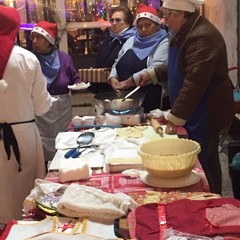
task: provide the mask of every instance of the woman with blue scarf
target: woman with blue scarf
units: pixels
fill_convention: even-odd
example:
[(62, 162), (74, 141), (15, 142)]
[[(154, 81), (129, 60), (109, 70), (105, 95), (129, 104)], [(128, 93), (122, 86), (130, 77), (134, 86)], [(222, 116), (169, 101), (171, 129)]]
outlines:
[[(115, 61), (118, 56), (118, 54), (122, 47), (125, 42), (132, 36), (133, 36), (136, 31), (136, 27), (133, 27), (134, 17), (130, 9), (125, 6), (120, 6), (113, 8), (110, 17), (111, 28), (108, 34), (101, 44), (100, 43), (98, 54), (96, 59), (95, 68), (111, 68)], [(90, 89), (92, 92), (97, 93), (109, 91), (112, 91), (112, 87), (106, 83), (92, 83)]]
[[(161, 65), (167, 66), (169, 44), (168, 35), (166, 31), (160, 28), (160, 19), (155, 9), (144, 4), (140, 4), (137, 10), (136, 23), (137, 32), (135, 33), (133, 37), (129, 38), (123, 46), (119, 53), (118, 58), (113, 66), (109, 77), (109, 81), (114, 90), (123, 90), (132, 88), (139, 85), (140, 78), (142, 73)], [(159, 84), (153, 85), (150, 80), (147, 85), (141, 87), (139, 91), (145, 92), (145, 99), (143, 103), (144, 112), (148, 113), (152, 110), (161, 108), (162, 92), (162, 86)]]
[(55, 99), (50, 110), (42, 116), (36, 118), (36, 122), (39, 129), (42, 140), (44, 152), (45, 161), (51, 161), (56, 153), (55, 146), (55, 139), (58, 133), (66, 130), (72, 119), (72, 111), (68, 85), (73, 85), (81, 82), (81, 81), (70, 56), (64, 52), (58, 50), (55, 44), (57, 36), (57, 24), (44, 21), (40, 21), (33, 29), (31, 33), (33, 52), (37, 57), (40, 62), (42, 71), (47, 81), (47, 89), (51, 96)]

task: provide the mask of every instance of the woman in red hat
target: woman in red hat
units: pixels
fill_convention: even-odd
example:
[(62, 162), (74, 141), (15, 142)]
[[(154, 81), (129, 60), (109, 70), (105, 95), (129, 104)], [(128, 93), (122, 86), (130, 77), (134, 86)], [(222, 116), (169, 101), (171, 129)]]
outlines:
[[(130, 89), (139, 85), (140, 77), (143, 72), (147, 72), (151, 69), (158, 66), (167, 64), (168, 56), (168, 50), (169, 44), (168, 35), (166, 31), (160, 28), (161, 23), (156, 10), (153, 8), (140, 3), (137, 10), (136, 23), (137, 32), (130, 38), (126, 42), (123, 46), (113, 67), (109, 76), (109, 81), (114, 90), (121, 90)], [(146, 95), (143, 104), (144, 112), (147, 113), (154, 109), (161, 108), (162, 88), (160, 84), (153, 85), (149, 80), (148, 84), (139, 89)]]
[(40, 133), (42, 139), (45, 159), (46, 163), (52, 160), (56, 152), (55, 147), (55, 139), (58, 133), (66, 130), (72, 119), (72, 111), (68, 85), (72, 85), (81, 82), (78, 74), (73, 64), (71, 57), (63, 51), (59, 51), (55, 45), (58, 33), (57, 30), (57, 24), (44, 21), (40, 21), (33, 29), (31, 33), (33, 52), (36, 55), (40, 62), (43, 73), (47, 81), (47, 90), (55, 100), (50, 110), (42, 116), (37, 118), (36, 120)]
[(23, 200), (27, 197), (34, 186), (34, 182), (36, 178), (44, 178), (46, 173), (45, 171), (43, 151), (40, 137), (37, 126), (34, 121), (35, 115), (39, 116), (48, 111), (51, 105), (51, 98), (46, 89), (46, 82), (41, 70), (40, 64), (35, 55), (27, 50), (15, 45), (16, 38), (20, 24), (20, 17), (16, 9), (14, 8), (0, 6), (0, 68), (0, 164), (1, 173), (0, 176), (0, 190), (1, 194), (0, 201), (0, 222), (4, 222), (14, 219), (22, 219)]

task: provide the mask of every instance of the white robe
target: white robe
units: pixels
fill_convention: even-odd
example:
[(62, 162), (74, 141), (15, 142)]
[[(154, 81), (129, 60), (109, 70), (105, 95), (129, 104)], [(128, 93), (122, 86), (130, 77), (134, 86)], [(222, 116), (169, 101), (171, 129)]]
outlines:
[[(4, 222), (10, 219), (21, 219), (23, 202), (33, 188), (35, 178), (45, 178), (45, 169), (42, 145), (40, 136), (36, 125), (33, 121), (32, 123), (27, 123), (12, 125), (12, 128), (18, 143), (20, 154), (22, 171), (18, 173), (18, 164), (11, 148), (11, 157), (8, 161), (4, 147), (3, 140), (0, 138), (0, 222)], [(14, 46), (6, 67), (3, 78), (8, 84), (7, 92), (0, 94), (0, 123), (8, 123), (26, 121), (34, 119), (36, 114), (38, 116), (47, 112), (51, 105), (51, 98), (46, 89), (46, 80), (43, 75), (41, 69), (40, 64), (34, 54), (18, 46)]]

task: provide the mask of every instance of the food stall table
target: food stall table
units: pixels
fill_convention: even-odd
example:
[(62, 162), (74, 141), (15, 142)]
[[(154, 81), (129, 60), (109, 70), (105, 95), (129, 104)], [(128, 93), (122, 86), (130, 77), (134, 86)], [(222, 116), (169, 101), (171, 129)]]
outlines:
[[(203, 199), (210, 196), (212, 194), (208, 194), (209, 188), (207, 180), (203, 170), (199, 162), (197, 162), (194, 171), (201, 177), (200, 181), (192, 185), (184, 187), (178, 188), (164, 188), (148, 186), (141, 181), (140, 177), (131, 178), (123, 175), (123, 173), (97, 173), (93, 174), (91, 178), (87, 180), (83, 180), (64, 183), (68, 185), (73, 183), (97, 188), (109, 193), (117, 193), (121, 192), (126, 194), (136, 201), (139, 206), (143, 204), (154, 202), (162, 203), (166, 203), (171, 202), (177, 200), (189, 198), (190, 199), (198, 198)], [(114, 227), (116, 232), (125, 239), (129, 239), (129, 228), (127, 218), (122, 218), (115, 222), (115, 226)], [(59, 172), (48, 172), (45, 180), (57, 183), (59, 183)]]
[[(121, 171), (109, 172), (106, 167), (93, 169), (93, 174), (88, 180), (70, 181), (65, 184), (76, 183), (89, 186), (95, 187), (107, 192), (112, 193), (122, 192), (128, 194), (128, 193), (143, 192), (147, 190), (151, 191), (166, 192), (174, 191), (189, 192), (209, 192), (209, 188), (207, 180), (203, 170), (198, 160), (193, 171), (198, 177), (199, 181), (195, 181), (192, 183), (190, 185), (188, 180), (188, 184), (176, 184), (182, 187), (167, 187), (161, 183), (161, 188), (158, 184), (156, 187), (145, 184), (140, 174), (134, 178), (130, 177), (125, 174), (121, 173)], [(59, 176), (59, 172), (60, 162), (61, 157), (55, 158), (49, 167), (49, 171), (46, 176), (45, 180), (55, 182), (57, 183), (60, 182)], [(143, 139), (147, 140), (154, 139), (158, 139), (159, 135), (155, 133), (154, 129), (149, 125), (143, 132)], [(184, 128), (180, 127), (177, 132), (178, 137), (186, 138), (187, 136), (186, 130)], [(129, 158), (131, 156), (128, 154)], [(99, 134), (105, 134), (104, 133)]]
[[(199, 181), (191, 185), (186, 186), (177, 188), (155, 187), (143, 183), (140, 176), (136, 176), (132, 178), (126, 175), (122, 172), (115, 173), (103, 172), (104, 169), (99, 168), (93, 171), (92, 175), (89, 179), (73, 181), (69, 181), (64, 183), (66, 185), (76, 184), (83, 185), (96, 188), (108, 193), (124, 193), (128, 195), (137, 202), (138, 205), (142, 205), (148, 201), (156, 200), (160, 202), (166, 202), (173, 201), (178, 199), (187, 198), (194, 196), (204, 195), (205, 193), (209, 193), (209, 188), (207, 180), (203, 170), (198, 160), (196, 164), (193, 171), (199, 176)], [(60, 183), (59, 172), (57, 169), (59, 165), (55, 162), (50, 169), (53, 169), (48, 172), (45, 178), (46, 181), (57, 183)], [(122, 225), (127, 226), (126, 219), (122, 217), (121, 222), (122, 223), (118, 222), (122, 231), (126, 231), (126, 237), (128, 232), (128, 227), (122, 229)], [(186, 132), (184, 128), (179, 128), (177, 133), (178, 137), (186, 138)], [(156, 137), (151, 130), (150, 132), (149, 127), (146, 135), (152, 139)], [(54, 165), (57, 166), (54, 171)], [(151, 198), (154, 194), (154, 196), (151, 200)], [(128, 239), (127, 237), (124, 239)]]
[[(128, 195), (137, 202), (138, 205), (141, 205), (149, 201), (149, 196), (157, 193), (157, 200), (156, 200), (155, 196), (153, 200), (163, 202), (173, 201), (178, 199), (187, 198), (194, 196), (198, 196), (207, 192), (208, 194), (209, 190), (207, 181), (203, 169), (198, 161), (193, 171), (199, 175), (199, 181), (191, 185), (183, 187), (175, 188), (155, 187), (144, 184), (139, 176), (135, 176), (134, 178), (127, 176), (123, 173), (114, 173), (102, 172), (103, 169), (99, 169), (95, 171), (89, 179), (85, 180), (70, 181), (63, 184), (67, 185), (76, 184), (83, 185), (100, 189), (108, 193), (124, 193)], [(45, 180), (54, 183), (59, 183), (59, 171), (51, 171), (46, 174)], [(127, 226), (126, 219), (122, 218), (118, 224), (120, 225), (121, 223), (125, 226)], [(182, 128), (178, 133), (179, 136), (184, 137), (185, 133)], [(126, 231), (126, 236), (128, 232), (128, 227), (124, 229), (121, 225), (121, 231)], [(151, 133), (150, 136), (154, 136)], [(127, 237), (125, 238), (123, 239), (128, 239)], [(115, 223), (114, 226), (115, 229)]]
[[(149, 191), (169, 192), (173, 191), (188, 192), (209, 192), (209, 188), (207, 179), (201, 166), (198, 161), (195, 167), (194, 171), (198, 173), (201, 177), (200, 181), (192, 185), (184, 187), (178, 188), (165, 188), (148, 186), (141, 181), (140, 177), (132, 178), (125, 176), (121, 173), (105, 173), (93, 174), (91, 178), (87, 180), (82, 180), (70, 182), (65, 183), (68, 184), (75, 183), (84, 185), (98, 188), (104, 191), (111, 193), (116, 193), (121, 192), (125, 193), (129, 195), (133, 194), (142, 193)], [(46, 176), (45, 180), (57, 183), (59, 183), (59, 172), (48, 172)]]

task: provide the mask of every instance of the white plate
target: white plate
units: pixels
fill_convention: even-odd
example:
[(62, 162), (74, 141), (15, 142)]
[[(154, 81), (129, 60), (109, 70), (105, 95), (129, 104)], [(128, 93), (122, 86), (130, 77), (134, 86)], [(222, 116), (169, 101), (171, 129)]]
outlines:
[(201, 178), (198, 173), (192, 172), (188, 175), (183, 177), (171, 179), (164, 179), (153, 177), (148, 174), (148, 172), (145, 172), (139, 176), (142, 182), (148, 185), (155, 187), (172, 188), (176, 188), (189, 186), (194, 184), (200, 181)]
[(80, 83), (79, 83), (72, 85), (68, 85), (68, 88), (72, 90), (82, 90), (87, 89), (90, 85), (90, 83), (86, 83), (82, 82)]

